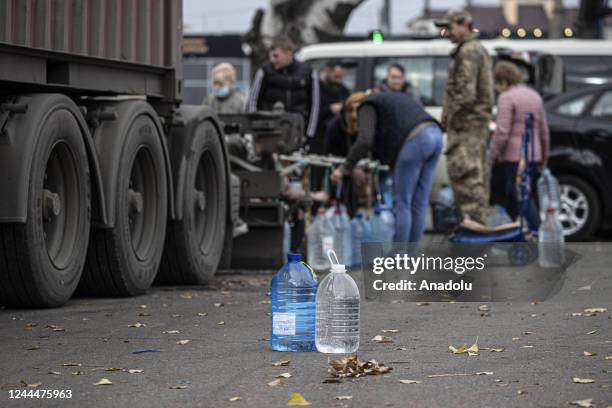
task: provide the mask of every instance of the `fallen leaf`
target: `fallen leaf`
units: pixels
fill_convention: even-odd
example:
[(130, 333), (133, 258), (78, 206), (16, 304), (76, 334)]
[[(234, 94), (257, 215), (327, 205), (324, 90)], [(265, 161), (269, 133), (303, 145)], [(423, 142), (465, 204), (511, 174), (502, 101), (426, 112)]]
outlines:
[(449, 346), (449, 350), (454, 354), (463, 354), (467, 352), (467, 344), (465, 344), (459, 347)]
[(191, 299), (196, 295), (192, 294), (183, 294), (179, 296), (182, 298), (185, 299)]
[(574, 383), (581, 384), (590, 384), (595, 382), (595, 380), (587, 378), (584, 378), (574, 377), (573, 380)]
[(520, 337), (512, 337), (512, 341), (516, 341), (520, 340)]
[(146, 317), (151, 316), (151, 314), (147, 312), (141, 312), (137, 315), (140, 317)]
[(393, 339), (387, 336), (378, 335), (373, 338), (370, 340), (379, 343), (393, 343)]
[(63, 363), (62, 366), (68, 367), (72, 367), (76, 366), (79, 367), (83, 364), (80, 363), (70, 362), (68, 363)]
[(272, 363), (272, 366), (277, 366), (275, 367), (282, 366), (288, 366), (290, 364), (290, 360), (281, 360)]
[(37, 388), (41, 386), (42, 384), (42, 382), (33, 383), (29, 384), (30, 383), (24, 383), (26, 382), (22, 381), (22, 385), (29, 388)]
[(222, 303), (216, 303), (215, 302), (214, 307), (222, 307), (225, 305)]
[(405, 347), (398, 347), (396, 348), (395, 349), (395, 350), (402, 351), (404, 351), (408, 349)]
[(506, 350), (503, 348), (490, 348), (489, 351), (492, 352), (503, 352)]
[(25, 326), (26, 329), (31, 329), (38, 326), (38, 323), (27, 323)]
[(163, 331), (164, 334), (177, 334), (181, 332), (178, 330), (170, 330), (168, 331)]
[(607, 357), (606, 355), (605, 360), (612, 360), (612, 355), (608, 356)]
[(144, 309), (148, 308), (148, 306), (144, 304), (140, 305), (139, 304), (139, 308)]
[(383, 329), (382, 332), (385, 333), (399, 333), (399, 330), (397, 329)]
[(593, 330), (589, 332), (586, 334), (593, 335), (591, 334), (595, 334), (599, 331), (597, 330)]
[(523, 390), (517, 390), (517, 394), (520, 395), (526, 394), (527, 392)]
[(541, 303), (539, 300), (535, 300), (531, 302), (531, 305), (537, 305)]
[(102, 378), (97, 382), (93, 385), (113, 385), (113, 383), (109, 380), (105, 378)]
[(137, 323), (129, 324), (128, 327), (133, 328), (137, 328), (146, 327), (146, 325), (138, 322)]
[(356, 378), (367, 375), (380, 375), (388, 373), (392, 371), (392, 367), (389, 367), (384, 364), (372, 359), (366, 362), (362, 361), (356, 356), (349, 356), (351, 357), (346, 357), (340, 360), (333, 360), (329, 359), (328, 363), (331, 368), (329, 371), (332, 376), (341, 378), (348, 377), (354, 377)]
[(128, 369), (127, 372), (131, 374), (134, 374), (141, 373), (144, 371), (141, 369)]
[(590, 308), (584, 309), (584, 312), (587, 313), (603, 313), (609, 310), (606, 308), (601, 307), (597, 307), (595, 308)]
[(341, 396), (336, 396), (335, 399), (338, 400), (351, 400), (353, 397), (350, 395), (339, 395)]
[(533, 348), (535, 346), (531, 345), (524, 345), (522, 346), (521, 347), (521, 348), (525, 348), (525, 349), (529, 348)]
[(423, 382), (418, 380), (401, 379), (400, 378), (399, 382), (403, 384), (420, 384)]
[(307, 406), (312, 404), (304, 398), (299, 392), (295, 392), (293, 393), (292, 393), (287, 403), (288, 406)]
[(186, 385), (174, 385), (176, 386), (171, 386), (168, 388), (173, 389), (185, 389), (189, 387)]
[(569, 402), (570, 405), (575, 405), (580, 407), (587, 408), (593, 407), (592, 401), (594, 400), (591, 398), (588, 399), (580, 400)]
[(70, 373), (73, 375), (81, 375), (85, 374), (81, 371), (75, 371)]
[(280, 377), (288, 379), (288, 378), (292, 377), (292, 374), (291, 374), (287, 372), (288, 373), (283, 373), (278, 375), (277, 377)]
[(584, 351), (583, 354), (585, 356), (594, 356), (597, 354), (593, 352)]
[(40, 346), (36, 345), (34, 346), (33, 346), (27, 349), (27, 350), (32, 351), (40, 350)]
[(531, 335), (536, 333), (530, 331), (526, 331), (525, 330), (524, 335)]
[(571, 315), (572, 317), (581, 316), (584, 314), (580, 312), (575, 312), (571, 313)]
[(48, 373), (48, 374), (53, 375), (61, 375), (61, 372), (55, 371), (51, 371), (49, 372)]
[(229, 398), (229, 401), (233, 402), (240, 401), (241, 399), (241, 397), (237, 396)]
[(204, 313), (199, 312), (199, 313), (196, 314), (201, 317), (208, 316), (208, 313), (204, 312)]
[(480, 305), (478, 308), (479, 311), (486, 312), (490, 311), (490, 307), (487, 305)]
[(282, 380), (283, 379), (279, 378), (272, 381), (267, 384), (268, 386), (273, 387), (277, 386), (282, 385)]
[(189, 343), (191, 341), (189, 340), (180, 340), (175, 343), (178, 345), (185, 345)]
[(420, 302), (416, 304), (418, 305), (416, 306), (427, 306), (431, 304), (428, 302)]
[(64, 332), (65, 330), (65, 328), (61, 326), (57, 325), (47, 325), (44, 327), (51, 329), (53, 331), (60, 332)]
[(469, 351), (467, 352), (468, 356), (478, 356), (479, 354), (480, 353), (471, 352), (473, 351)]
[(225, 322), (224, 321), (220, 321), (216, 324), (221, 325), (225, 325)]
[(454, 354), (461, 354), (468, 353), (468, 355), (476, 355), (479, 351), (478, 341), (478, 337), (477, 337), (474, 343), (474, 344), (469, 347), (465, 344), (459, 347), (449, 346), (449, 350)]
[(492, 375), (495, 373), (493, 372), (488, 372), (484, 371), (482, 372), (476, 372), (476, 375), (480, 376), (481, 375)]

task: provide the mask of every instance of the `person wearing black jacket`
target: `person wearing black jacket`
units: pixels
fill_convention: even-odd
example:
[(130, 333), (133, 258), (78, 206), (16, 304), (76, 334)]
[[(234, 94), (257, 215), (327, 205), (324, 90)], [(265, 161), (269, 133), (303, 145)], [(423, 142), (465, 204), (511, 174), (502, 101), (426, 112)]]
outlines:
[[(337, 61), (328, 61), (320, 72), (320, 101), (319, 105), (320, 109), (318, 119), (317, 129), (314, 136), (309, 142), (308, 152), (310, 153), (323, 155), (328, 153), (326, 150), (326, 129), (331, 119), (341, 111), (344, 102), (349, 95), (349, 90), (343, 85), (342, 80), (347, 70)], [(322, 189), (325, 170), (320, 167), (315, 167), (311, 169), (311, 189), (316, 191)], [(316, 211), (316, 206), (313, 206), (313, 211)]]
[(318, 121), (320, 96), (319, 91), (319, 80), (316, 72), (307, 65), (294, 59), (294, 51), (295, 47), (291, 40), (285, 37), (280, 37), (274, 40), (269, 50), (269, 61), (257, 70), (250, 91), (247, 107), (247, 112), (255, 112), (259, 110), (271, 111), (278, 102), (282, 103), (286, 112), (301, 113), (307, 123), (306, 134), (308, 138), (314, 137)]
[(350, 176), (357, 162), (371, 151), (373, 157), (383, 163), (391, 166), (393, 175), (393, 203), (395, 218), (395, 230), (394, 241), (418, 243), (422, 237), (424, 230), (429, 198), (437, 162), (442, 150), (443, 140), (440, 124), (424, 110), (412, 97), (400, 92), (384, 92), (367, 97), (358, 109), (358, 135), (348, 154), (344, 164), (333, 172), (331, 178), (333, 182), (337, 182), (344, 176)]

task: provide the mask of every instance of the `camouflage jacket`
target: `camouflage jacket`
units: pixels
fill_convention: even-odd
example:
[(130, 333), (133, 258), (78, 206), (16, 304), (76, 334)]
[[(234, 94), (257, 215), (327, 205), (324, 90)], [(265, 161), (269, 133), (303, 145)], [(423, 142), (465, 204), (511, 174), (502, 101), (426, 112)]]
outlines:
[(448, 69), (448, 81), (444, 99), (442, 118), (441, 122), (446, 131), (459, 131), (468, 129), (473, 126), (481, 126), (490, 120), (494, 100), (491, 59), (487, 52), (474, 35), (458, 45), (451, 54), (452, 59)]

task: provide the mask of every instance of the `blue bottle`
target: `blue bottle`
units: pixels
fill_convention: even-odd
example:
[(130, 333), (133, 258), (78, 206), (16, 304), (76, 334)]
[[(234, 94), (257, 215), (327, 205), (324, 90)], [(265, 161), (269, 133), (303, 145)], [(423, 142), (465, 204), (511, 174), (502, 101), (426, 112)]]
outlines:
[(382, 206), (377, 204), (374, 209), (374, 213), (370, 219), (370, 229), (371, 233), (370, 238), (373, 242), (393, 242), (394, 226), (394, 221), (393, 214), (389, 210)]
[(317, 284), (316, 276), (310, 267), (301, 260), (301, 254), (288, 253), (288, 261), (275, 275), (272, 280), (270, 290), (271, 305), (270, 310), (270, 341), (271, 349), (277, 351), (315, 351), (316, 298)]

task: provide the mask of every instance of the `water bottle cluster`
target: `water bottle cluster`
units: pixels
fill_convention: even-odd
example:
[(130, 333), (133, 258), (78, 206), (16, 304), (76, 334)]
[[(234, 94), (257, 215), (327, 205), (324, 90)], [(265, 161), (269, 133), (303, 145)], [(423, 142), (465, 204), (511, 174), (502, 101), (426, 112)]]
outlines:
[(394, 232), (394, 218), (390, 209), (380, 205), (376, 206), (370, 219), (366, 220), (362, 213), (357, 213), (354, 218), (350, 220), (345, 206), (341, 205), (330, 208), (326, 211), (321, 207), (307, 232), (308, 238), (308, 262), (315, 270), (329, 270), (329, 264), (326, 253), (332, 248), (336, 250), (340, 263), (357, 267), (361, 265), (361, 245), (365, 242), (392, 242)]
[(355, 282), (346, 272), (346, 266), (339, 263), (335, 253), (331, 248), (328, 252), (330, 260), (335, 256), (335, 262), (331, 261), (331, 272), (318, 285), (315, 273), (308, 265), (301, 261), (301, 254), (288, 254), (288, 262), (277, 272), (272, 280), (270, 289), (271, 305), (270, 312), (271, 349), (278, 351), (312, 351), (317, 350), (324, 353), (353, 353), (358, 349), (360, 334), (360, 297), (358, 288)]

